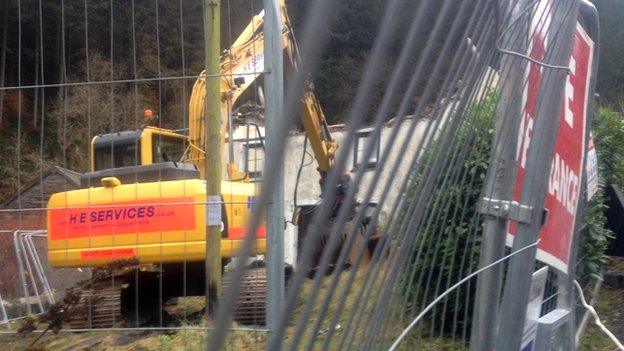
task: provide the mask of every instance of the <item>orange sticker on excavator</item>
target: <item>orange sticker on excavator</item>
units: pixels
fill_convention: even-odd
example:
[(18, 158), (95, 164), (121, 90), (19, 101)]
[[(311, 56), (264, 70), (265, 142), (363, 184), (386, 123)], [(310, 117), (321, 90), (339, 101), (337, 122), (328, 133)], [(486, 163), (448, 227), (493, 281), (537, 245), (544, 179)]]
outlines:
[(125, 258), (130, 258), (135, 257), (135, 250), (131, 248), (124, 248), (122, 249), (107, 249), (89, 250), (85, 250), (80, 252), (80, 256), (82, 260), (116, 259)]
[(195, 213), (195, 201), (193, 197), (181, 197), (183, 198), (147, 199), (138, 201), (122, 202), (106, 205), (96, 205), (84, 207), (60, 208), (48, 210), (49, 222), (49, 235), (51, 240), (61, 240), (99, 236), (139, 233), (194, 230), (196, 226)]

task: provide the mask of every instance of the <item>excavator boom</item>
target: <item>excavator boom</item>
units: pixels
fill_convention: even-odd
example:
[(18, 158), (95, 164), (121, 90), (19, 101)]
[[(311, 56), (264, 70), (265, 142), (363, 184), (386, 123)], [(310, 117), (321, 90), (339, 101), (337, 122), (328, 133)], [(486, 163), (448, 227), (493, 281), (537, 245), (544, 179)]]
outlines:
[[(221, 58), (221, 117), (222, 121), (221, 140), (223, 146), (232, 131), (232, 110), (238, 99), (264, 72), (264, 36), (262, 28), (264, 23), (263, 12), (253, 18), (229, 50), (224, 53)], [(318, 165), (318, 169), (322, 176), (331, 168), (337, 147), (329, 132), (324, 114), (310, 83), (302, 94), (299, 112), (303, 126), (308, 137)], [(202, 72), (194, 85), (189, 104), (189, 136), (190, 146), (189, 161), (197, 165), (201, 173), (205, 169), (204, 144), (205, 129), (204, 125), (205, 99), (205, 87), (206, 73)], [(292, 28), (285, 6), (282, 0), (280, 6), (283, 26), (282, 35), (285, 63), (285, 70), (291, 71), (296, 69), (299, 59), (299, 55)], [(239, 179), (240, 172), (236, 170), (231, 154), (229, 160), (224, 160), (228, 167), (228, 173), (229, 179)]]

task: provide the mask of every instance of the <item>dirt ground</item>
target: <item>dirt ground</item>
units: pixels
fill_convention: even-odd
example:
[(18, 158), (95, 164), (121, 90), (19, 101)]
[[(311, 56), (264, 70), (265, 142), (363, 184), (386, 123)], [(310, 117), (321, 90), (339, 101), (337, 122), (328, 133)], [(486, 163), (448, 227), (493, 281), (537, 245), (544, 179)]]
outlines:
[[(57, 335), (49, 333), (35, 344), (30, 351), (57, 350), (65, 351), (74, 350), (105, 351), (120, 350), (133, 350), (137, 351), (158, 350), (168, 351), (179, 350), (203, 350), (206, 339), (206, 331), (195, 329), (191, 329), (173, 331), (166, 333), (155, 331), (143, 331), (97, 330), (79, 333), (62, 332)], [(624, 288), (612, 285), (605, 282), (602, 287), (595, 307), (603, 322), (620, 340), (624, 340)], [(227, 337), (226, 350), (265, 350), (267, 334), (263, 331), (242, 331), (232, 333)], [(615, 346), (590, 319), (581, 341), (580, 350), (597, 351), (618, 351)], [(3, 351), (24, 350), (29, 348), (37, 337), (37, 333), (23, 337), (18, 335), (4, 334), (0, 331), (0, 343), (3, 347)], [(421, 339), (421, 349), (456, 350), (465, 349), (464, 345), (442, 340), (429, 340), (433, 344), (423, 344)], [(292, 334), (292, 328), (288, 328), (287, 335)], [(350, 302), (346, 308), (350, 309), (354, 307)], [(592, 297), (587, 295), (588, 301)], [(306, 284), (305, 289), (310, 288)]]

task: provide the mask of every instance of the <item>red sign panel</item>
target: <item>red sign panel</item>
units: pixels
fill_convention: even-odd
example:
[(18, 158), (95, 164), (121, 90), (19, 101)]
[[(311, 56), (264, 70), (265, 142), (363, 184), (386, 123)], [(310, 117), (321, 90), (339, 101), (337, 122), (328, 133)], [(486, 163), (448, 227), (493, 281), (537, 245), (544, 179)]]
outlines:
[(193, 197), (182, 197), (180, 198), (153, 199), (83, 207), (51, 209), (48, 214), (49, 218), (49, 235), (51, 240), (60, 240), (89, 237), (122, 234), (156, 232), (195, 230), (195, 206)]
[[(567, 271), (578, 203), (581, 191), (581, 178), (583, 174), (583, 163), (585, 152), (585, 142), (588, 100), (594, 43), (581, 26), (577, 24), (570, 63), (570, 70), (566, 84), (564, 101), (559, 118), (560, 123), (555, 145), (548, 185), (548, 191), (545, 201), (545, 207), (548, 211), (547, 220), (539, 235), (540, 241), (537, 254), (538, 259), (562, 271)], [(529, 69), (525, 105), (525, 112), (518, 141), (518, 168), (514, 199), (519, 202), (523, 186), (532, 186), (524, 183), (526, 157), (533, 133), (534, 119), (537, 111), (538, 93), (542, 75), (542, 68), (536, 64), (530, 64)], [(532, 39), (531, 56), (535, 59), (542, 61), (545, 55), (546, 36), (537, 29)], [(516, 223), (511, 221), (507, 243), (511, 246), (516, 230)]]

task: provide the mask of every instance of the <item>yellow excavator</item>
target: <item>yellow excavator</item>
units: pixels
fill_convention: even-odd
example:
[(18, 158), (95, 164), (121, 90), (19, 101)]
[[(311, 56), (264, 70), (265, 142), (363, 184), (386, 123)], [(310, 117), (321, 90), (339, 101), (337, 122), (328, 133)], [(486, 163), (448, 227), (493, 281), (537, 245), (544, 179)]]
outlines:
[[(203, 295), (205, 291), (204, 274), (206, 217), (208, 212), (204, 178), (205, 164), (204, 145), (205, 76), (204, 71), (195, 82), (189, 102), (188, 135), (147, 125), (139, 129), (94, 136), (91, 143), (91, 171), (81, 177), (82, 189), (52, 194), (47, 210), (48, 250), (49, 263), (54, 267), (97, 267), (125, 260), (137, 260), (140, 266), (138, 273), (115, 276), (115, 285), (110, 280), (92, 285), (83, 299), (88, 316), (73, 319), (73, 325), (79, 327), (109, 327), (126, 316), (135, 316), (145, 323), (150, 317), (147, 311), (173, 297)], [(239, 98), (256, 80), (264, 68), (263, 12), (254, 17), (228, 51), (221, 55), (221, 113), (222, 119), (221, 138), (222, 146), (233, 143), (234, 135), (232, 115)], [(226, 164), (227, 180), (222, 182), (222, 227), (221, 250), (224, 262), (235, 256), (245, 237), (245, 230), (257, 189), (246, 173), (237, 169), (230, 146)], [(308, 88), (302, 94), (299, 112), (303, 126), (318, 164), (322, 184), (326, 174), (332, 168), (337, 145), (331, 136), (321, 108), (312, 90)], [(296, 69), (298, 53), (286, 7), (282, 1), (281, 6), (283, 48), (287, 72)], [(263, 223), (258, 230), (253, 255), (264, 255), (266, 246), (265, 227)], [(264, 304), (241, 307), (240, 316), (264, 316)], [(264, 289), (266, 283), (256, 277), (250, 293)], [(348, 176), (339, 187), (343, 192), (348, 183)], [(246, 300), (262, 300), (262, 294)]]

